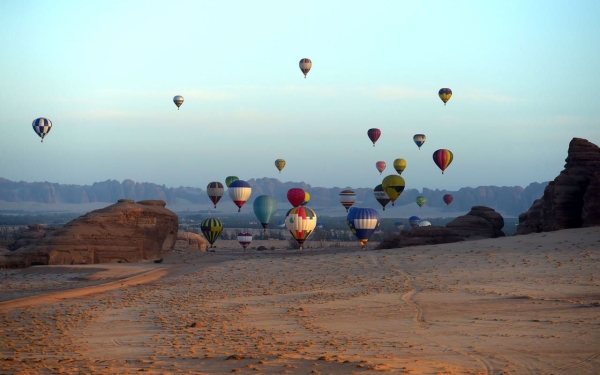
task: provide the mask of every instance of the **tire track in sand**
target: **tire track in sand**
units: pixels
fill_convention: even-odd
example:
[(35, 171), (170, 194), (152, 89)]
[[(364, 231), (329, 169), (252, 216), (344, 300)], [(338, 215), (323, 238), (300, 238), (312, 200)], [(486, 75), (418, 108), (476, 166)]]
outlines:
[(421, 307), (414, 301), (414, 296), (420, 291), (413, 284), (413, 279), (406, 272), (402, 270), (397, 270), (405, 276), (404, 286), (411, 289), (410, 291), (402, 295), (401, 298), (408, 306), (416, 311), (415, 313), (414, 320), (419, 326), (422, 329), (429, 329), (429, 324), (425, 320), (423, 316), (423, 311)]

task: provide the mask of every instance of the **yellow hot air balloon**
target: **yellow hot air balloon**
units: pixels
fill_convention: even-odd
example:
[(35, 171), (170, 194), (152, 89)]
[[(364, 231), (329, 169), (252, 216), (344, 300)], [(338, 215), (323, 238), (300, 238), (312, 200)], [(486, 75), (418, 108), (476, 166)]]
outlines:
[(393, 207), (396, 199), (400, 196), (403, 191), (405, 187), (405, 180), (401, 177), (397, 175), (390, 175), (383, 178), (382, 185), (383, 189), (390, 199)]
[(406, 166), (407, 165), (405, 160), (401, 158), (397, 158), (399, 159), (395, 159), (393, 165), (398, 174), (401, 175), (404, 170), (405, 170)]
[(449, 88), (441, 88), (438, 93), (438, 94), (440, 98), (444, 103), (445, 106), (452, 96), (452, 90)]
[(276, 167), (279, 171), (280, 174), (286, 164), (285, 160), (283, 159), (278, 159), (276, 160), (275, 161), (275, 165)]

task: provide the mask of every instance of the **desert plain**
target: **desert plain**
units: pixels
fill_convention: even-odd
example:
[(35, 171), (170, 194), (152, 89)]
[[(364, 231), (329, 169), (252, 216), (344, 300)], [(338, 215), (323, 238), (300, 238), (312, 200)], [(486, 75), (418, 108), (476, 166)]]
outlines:
[(216, 252), (174, 251), (164, 255), (163, 263), (107, 264), (56, 266), (36, 266), (19, 270), (0, 270), (0, 374), (461, 374), (600, 374), (600, 227), (595, 227), (447, 244), (375, 251), (372, 243), (363, 252), (357, 242), (346, 247), (328, 247), (309, 242), (306, 250), (242, 250), (237, 241), (219, 241)]

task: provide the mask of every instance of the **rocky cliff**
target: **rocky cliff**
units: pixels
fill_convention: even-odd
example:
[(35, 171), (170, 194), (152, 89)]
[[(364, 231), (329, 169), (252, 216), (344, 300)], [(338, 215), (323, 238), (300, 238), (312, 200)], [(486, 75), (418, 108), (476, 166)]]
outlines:
[(541, 199), (534, 201), (530, 209), (519, 216), (519, 224), (517, 228), (517, 234), (526, 234), (534, 232), (551, 231), (563, 229), (600, 225), (600, 147), (584, 139), (574, 137), (569, 144), (565, 167), (555, 179), (548, 184)]
[(177, 238), (178, 226), (178, 217), (165, 207), (165, 201), (142, 201), (136, 202), (124, 199), (103, 209), (93, 211), (68, 223), (64, 227), (48, 228), (41, 226), (31, 226), (24, 235), (9, 247), (10, 251), (3, 251), (0, 255), (0, 267), (25, 267), (37, 264), (87, 264), (121, 262), (133, 262), (159, 259), (165, 251), (173, 249)]

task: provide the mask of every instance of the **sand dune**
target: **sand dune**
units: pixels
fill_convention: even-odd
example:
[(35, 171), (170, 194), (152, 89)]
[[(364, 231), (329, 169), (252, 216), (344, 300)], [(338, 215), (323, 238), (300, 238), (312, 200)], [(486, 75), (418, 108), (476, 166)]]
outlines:
[(109, 373), (190, 374), (495, 374), (600, 374), (600, 228), (585, 228), (524, 236), (380, 251), (361, 251), (358, 244), (345, 248), (313, 248), (303, 252), (287, 250), (243, 252), (237, 243), (222, 243), (215, 253), (171, 253), (162, 264), (145, 263), (124, 265), (59, 266), (0, 271), (2, 294), (0, 305), (0, 374), (105, 374)]

